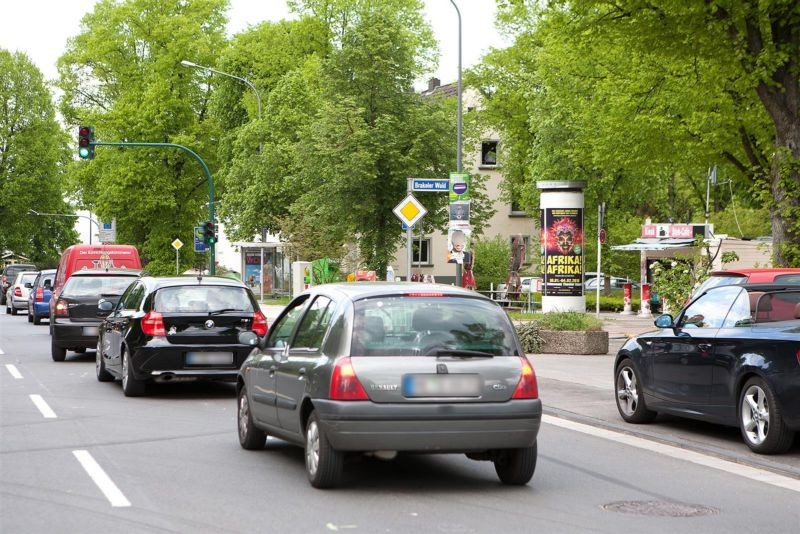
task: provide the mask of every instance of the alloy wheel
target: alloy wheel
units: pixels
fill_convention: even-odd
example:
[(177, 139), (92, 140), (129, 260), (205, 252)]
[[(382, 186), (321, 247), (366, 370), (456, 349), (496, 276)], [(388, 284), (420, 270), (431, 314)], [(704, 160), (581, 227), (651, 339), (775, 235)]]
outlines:
[(123, 389), (127, 389), (129, 378), (130, 369), (129, 368), (129, 359), (126, 353), (123, 357), (122, 366), (122, 385)]
[(620, 402), (618, 403), (621, 409), (626, 415), (630, 416), (634, 415), (638, 406), (639, 398), (638, 394), (636, 377), (632, 368), (626, 366), (620, 369), (617, 376), (617, 396)]
[(755, 445), (760, 445), (766, 440), (769, 432), (770, 410), (765, 391), (757, 385), (751, 385), (747, 390), (742, 398), (741, 415), (744, 432), (748, 440)]
[(249, 428), (248, 422), (249, 416), (249, 406), (246, 394), (242, 393), (239, 400), (239, 431), (240, 439), (243, 443), (246, 439)]
[(307, 432), (306, 449), (305, 453), (307, 470), (312, 477), (316, 474), (319, 464), (320, 445), (319, 436), (319, 430), (316, 421), (311, 420), (308, 425)]

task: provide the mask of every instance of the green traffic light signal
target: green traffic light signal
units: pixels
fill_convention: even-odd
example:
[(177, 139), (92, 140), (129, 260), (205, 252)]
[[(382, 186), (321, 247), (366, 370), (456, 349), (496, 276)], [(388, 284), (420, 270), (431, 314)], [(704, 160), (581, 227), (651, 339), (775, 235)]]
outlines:
[(81, 159), (94, 159), (94, 129), (90, 126), (79, 126), (78, 145), (78, 154)]
[(208, 245), (212, 245), (216, 243), (217, 239), (214, 222), (209, 221), (205, 221), (202, 226), (203, 230), (203, 242)]

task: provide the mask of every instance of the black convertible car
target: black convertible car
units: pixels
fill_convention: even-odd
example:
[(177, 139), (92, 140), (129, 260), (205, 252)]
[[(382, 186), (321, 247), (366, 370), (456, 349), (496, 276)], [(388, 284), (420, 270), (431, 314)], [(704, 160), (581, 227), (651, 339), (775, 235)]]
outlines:
[(800, 286), (751, 284), (712, 288), (690, 302), (676, 317), (661, 315), (654, 322), (660, 330), (644, 334), (630, 340), (620, 349), (615, 362), (615, 382), (617, 407), (622, 418), (629, 423), (644, 423), (652, 421), (658, 412), (739, 427), (745, 442), (754, 452), (766, 454), (783, 453), (792, 446), (795, 431), (800, 430)]

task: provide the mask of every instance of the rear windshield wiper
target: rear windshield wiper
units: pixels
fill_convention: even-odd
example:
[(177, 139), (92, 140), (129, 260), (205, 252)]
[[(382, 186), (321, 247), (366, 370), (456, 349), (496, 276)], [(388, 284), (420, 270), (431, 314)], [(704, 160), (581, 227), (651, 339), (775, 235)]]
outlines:
[(493, 354), (486, 352), (466, 349), (444, 348), (437, 349), (430, 355), (437, 356), (441, 356), (446, 355), (467, 358), (494, 358)]
[(243, 311), (233, 308), (225, 308), (221, 309), (212, 311), (209, 312), (209, 315), (214, 315), (223, 313), (231, 311)]

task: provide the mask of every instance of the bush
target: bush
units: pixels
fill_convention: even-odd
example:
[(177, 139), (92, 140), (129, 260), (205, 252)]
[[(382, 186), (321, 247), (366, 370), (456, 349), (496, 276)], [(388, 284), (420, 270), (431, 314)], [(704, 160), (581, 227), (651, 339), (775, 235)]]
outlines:
[(544, 341), (540, 334), (541, 328), (539, 324), (535, 321), (531, 321), (522, 323), (516, 326), (517, 333), (521, 343), (523, 350), (526, 354), (531, 353), (540, 353)]
[(507, 237), (497, 236), (490, 240), (478, 240), (473, 242), (474, 256), (473, 272), (478, 290), (489, 290), (491, 284), (497, 285), (504, 282), (507, 278), (511, 254), (510, 243)]
[(602, 330), (603, 322), (590, 314), (578, 312), (551, 312), (533, 315), (531, 321), (537, 323), (541, 330), (568, 331), (597, 331)]
[[(601, 291), (600, 296), (600, 311), (619, 312), (624, 310), (624, 297), (622, 291), (612, 291), (610, 295)], [(594, 292), (585, 294), (586, 300), (586, 305), (587, 311), (592, 312), (596, 309), (596, 297)], [(640, 306), (640, 299), (638, 291), (634, 289), (631, 301), (632, 310), (638, 310)]]

